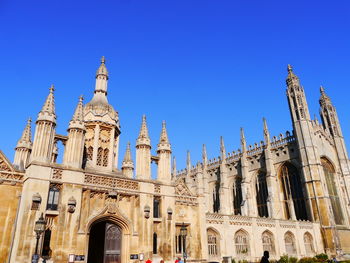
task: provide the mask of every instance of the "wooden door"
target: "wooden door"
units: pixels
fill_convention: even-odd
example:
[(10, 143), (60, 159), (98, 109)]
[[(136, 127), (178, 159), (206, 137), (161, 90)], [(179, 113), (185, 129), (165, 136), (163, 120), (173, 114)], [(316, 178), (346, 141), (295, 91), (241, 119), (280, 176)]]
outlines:
[(121, 243), (122, 237), (121, 230), (117, 225), (109, 223), (106, 223), (105, 234), (104, 258), (104, 263), (121, 263), (120, 255), (121, 249)]

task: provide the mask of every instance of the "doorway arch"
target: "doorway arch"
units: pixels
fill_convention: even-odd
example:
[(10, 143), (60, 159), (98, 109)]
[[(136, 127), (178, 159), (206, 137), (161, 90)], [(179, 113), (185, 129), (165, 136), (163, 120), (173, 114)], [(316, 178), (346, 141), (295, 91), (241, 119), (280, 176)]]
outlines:
[(126, 263), (128, 258), (129, 252), (129, 246), (130, 230), (128, 222), (127, 222), (118, 216), (114, 215), (97, 216), (87, 225), (88, 229), (87, 244), (87, 263)]

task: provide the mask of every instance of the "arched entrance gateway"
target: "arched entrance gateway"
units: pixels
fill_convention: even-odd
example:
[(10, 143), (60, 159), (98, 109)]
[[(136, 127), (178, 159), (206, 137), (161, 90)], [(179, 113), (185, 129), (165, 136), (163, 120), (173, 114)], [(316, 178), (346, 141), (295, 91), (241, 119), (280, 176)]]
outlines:
[(96, 223), (91, 226), (89, 240), (88, 259), (87, 263), (121, 263), (122, 235), (122, 229), (116, 224), (111, 221), (101, 221)]

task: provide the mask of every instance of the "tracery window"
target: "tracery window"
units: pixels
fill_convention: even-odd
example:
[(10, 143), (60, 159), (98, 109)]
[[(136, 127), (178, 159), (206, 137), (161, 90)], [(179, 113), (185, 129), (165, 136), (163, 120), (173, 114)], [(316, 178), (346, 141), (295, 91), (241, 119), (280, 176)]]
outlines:
[(303, 184), (302, 186), (300, 175), (295, 167), (291, 163), (287, 163), (282, 166), (280, 175), (280, 179), (284, 198), (283, 203), (284, 212), (287, 219), (291, 219), (291, 210), (290, 212), (291, 207), (289, 205), (289, 201), (292, 200), (297, 221), (298, 220), (308, 220), (305, 200), (303, 192)]
[(275, 253), (275, 251), (274, 238), (272, 233), (268, 231), (265, 231), (262, 235), (263, 252), (264, 251), (269, 251), (270, 255), (274, 255)]
[(220, 252), (219, 251), (219, 236), (216, 232), (211, 229), (209, 229), (207, 230), (208, 246), (208, 253), (210, 257), (215, 257), (219, 256)]
[(332, 164), (325, 158), (321, 158), (321, 162), (323, 167), (326, 183), (330, 200), (332, 209), (333, 211), (335, 222), (338, 225), (343, 225), (344, 223), (344, 219), (341, 207), (341, 205), (336, 185), (335, 180), (335, 170)]
[(97, 160), (96, 164), (100, 166), (102, 166), (103, 152), (103, 150), (100, 146), (98, 149), (97, 156)]
[(236, 176), (233, 183), (233, 202), (234, 214), (236, 215), (240, 215), (241, 213), (242, 195), (242, 190), (241, 186), (242, 182), (242, 178), (240, 176)]
[(305, 233), (304, 236), (304, 240), (306, 255), (314, 255), (315, 253), (313, 243), (313, 239), (311, 234), (309, 233)]
[(108, 165), (108, 156), (109, 150), (108, 149), (104, 149), (103, 160), (103, 164), (101, 164), (105, 167), (109, 166)]
[(59, 189), (55, 186), (50, 186), (48, 197), (47, 206), (47, 210), (56, 210), (58, 209), (59, 195)]
[(234, 240), (235, 241), (236, 255), (239, 256), (245, 256), (249, 255), (249, 250), (250, 252), (249, 245), (249, 239), (248, 235), (245, 231), (241, 230), (237, 231), (239, 232), (236, 232)]
[(286, 253), (289, 255), (296, 255), (296, 251), (295, 240), (294, 236), (291, 232), (287, 232), (284, 237)]
[(256, 199), (257, 203), (258, 215), (261, 217), (268, 217), (268, 208), (267, 204), (268, 196), (268, 191), (266, 179), (266, 174), (261, 172), (262, 173), (259, 173), (257, 177), (256, 188)]
[(93, 156), (93, 147), (91, 146), (90, 145), (87, 149), (87, 158), (88, 160), (92, 160)]

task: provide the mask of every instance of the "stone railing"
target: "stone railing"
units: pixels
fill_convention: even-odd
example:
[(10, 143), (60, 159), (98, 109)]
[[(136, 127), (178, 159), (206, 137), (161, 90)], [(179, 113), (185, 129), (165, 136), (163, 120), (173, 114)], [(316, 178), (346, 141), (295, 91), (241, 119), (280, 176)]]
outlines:
[(253, 217), (249, 217), (237, 215), (224, 215), (216, 213), (206, 213), (206, 220), (208, 224), (213, 224), (222, 225), (222, 224), (238, 226), (251, 226), (255, 227), (274, 228), (276, 227), (286, 229), (313, 229), (316, 225), (320, 228), (319, 223), (315, 223), (307, 221), (297, 221), (277, 219), (267, 218)]

